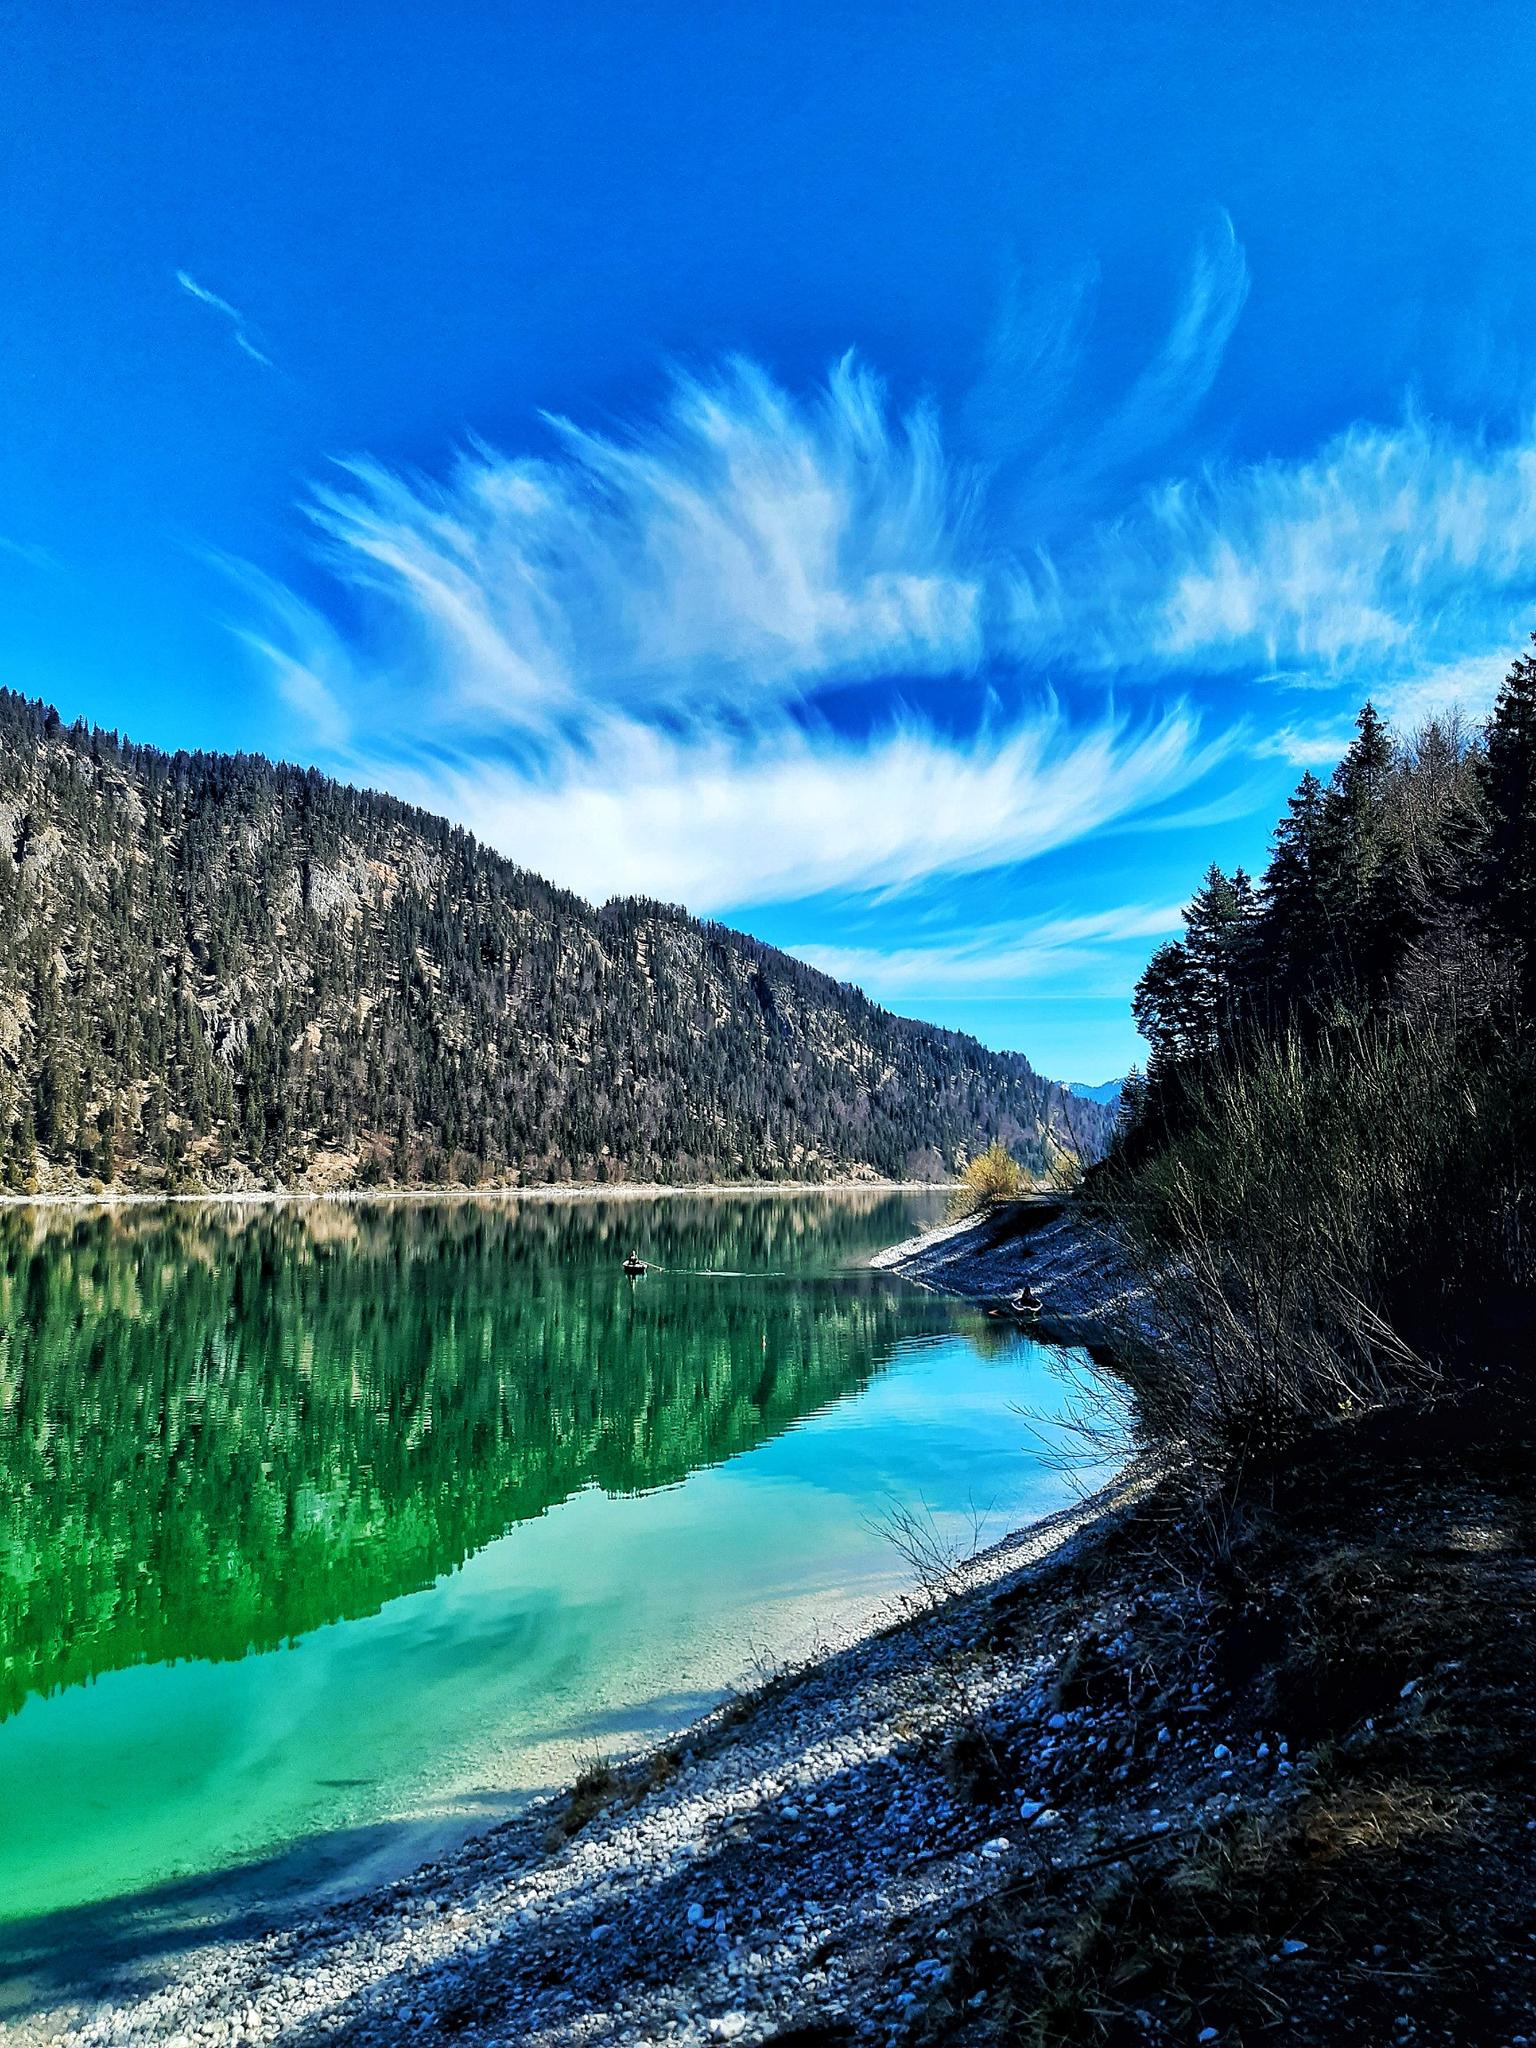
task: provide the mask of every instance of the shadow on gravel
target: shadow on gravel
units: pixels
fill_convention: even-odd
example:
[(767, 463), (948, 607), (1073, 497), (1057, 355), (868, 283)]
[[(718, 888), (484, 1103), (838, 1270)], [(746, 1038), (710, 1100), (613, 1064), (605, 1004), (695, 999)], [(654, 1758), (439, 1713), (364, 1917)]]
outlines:
[[(546, 2027), (569, 2039), (604, 2025), (619, 2004), (653, 1993), (658, 2020), (681, 2013), (699, 2022), (726, 2015), (745, 1991), (716, 1975), (721, 1939), (739, 1935), (750, 1952), (760, 1910), (763, 1946), (778, 1942), (781, 1919), (802, 1899), (877, 1888), (884, 1871), (849, 1869), (849, 1842), (838, 1828), (822, 1818), (810, 1869), (805, 1820), (779, 1814), (776, 1803), (720, 1828), (703, 1853), (665, 1875), (632, 1879), (620, 1900), (596, 1895), (579, 1864), (563, 1874), (561, 1889), (541, 1907), (537, 1933), (478, 1940), (445, 1961), (413, 1968), (407, 1960), (379, 1971), (362, 2000), (335, 2004), (283, 2035), (284, 2048), (349, 2048), (398, 2039), (540, 2040)], [(810, 2025), (798, 2021), (770, 2040), (796, 2048), (840, 2048), (855, 2037), (834, 2012)], [(849, 1773), (839, 1772), (816, 1781), (815, 1799), (845, 1806), (861, 1796)], [(379, 1937), (386, 1942), (395, 1934), (385, 1900), (379, 1900)], [(890, 1776), (910, 1786), (916, 1767), (908, 1757)], [(367, 1935), (356, 1913), (348, 1916), (347, 1936)], [(689, 1908), (702, 1908), (702, 1924), (690, 1925)], [(429, 1880), (415, 1888), (420, 1899), (432, 1896)], [(722, 1935), (712, 1926), (717, 1913), (724, 1916)], [(952, 1850), (973, 1845), (956, 1838)]]
[[(419, 1823), (408, 1821), (329, 1831), (301, 1838), (279, 1853), (218, 1872), (176, 1880), (86, 1906), (0, 1924), (0, 2025), (17, 2022), (66, 2002), (114, 1995), (121, 1988), (143, 1993), (165, 1980), (177, 1958), (190, 1949), (250, 1939), (282, 1928), (284, 1920), (318, 1911), (316, 1900), (355, 1879), (362, 1884), (382, 1884), (418, 1865), (435, 1847)], [(485, 1792), (473, 1796), (476, 1812), (521, 1808), (532, 1795)], [(501, 1824), (494, 1816), (483, 1827), (493, 1829)]]

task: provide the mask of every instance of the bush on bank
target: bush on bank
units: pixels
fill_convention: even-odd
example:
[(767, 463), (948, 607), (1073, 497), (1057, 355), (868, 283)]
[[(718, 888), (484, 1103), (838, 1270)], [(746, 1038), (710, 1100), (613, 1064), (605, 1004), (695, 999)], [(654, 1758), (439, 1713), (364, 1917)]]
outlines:
[(1000, 1141), (995, 1140), (988, 1149), (971, 1160), (965, 1168), (951, 1197), (950, 1214), (955, 1219), (978, 1213), (998, 1202), (1017, 1199), (1029, 1191), (1032, 1185), (1019, 1164)]

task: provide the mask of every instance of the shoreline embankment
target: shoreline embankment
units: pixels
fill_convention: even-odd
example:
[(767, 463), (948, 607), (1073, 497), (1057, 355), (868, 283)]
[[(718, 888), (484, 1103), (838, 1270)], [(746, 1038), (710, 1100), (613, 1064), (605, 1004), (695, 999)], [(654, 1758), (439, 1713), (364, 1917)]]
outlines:
[(994, 1204), (979, 1213), (941, 1224), (876, 1254), (870, 1264), (930, 1288), (974, 1302), (1002, 1302), (1026, 1281), (1043, 1303), (1030, 1327), (1048, 1342), (1097, 1345), (1110, 1352), (1167, 1341), (1158, 1328), (1154, 1296), (1110, 1229), (1089, 1220), (1073, 1196), (1038, 1194)]

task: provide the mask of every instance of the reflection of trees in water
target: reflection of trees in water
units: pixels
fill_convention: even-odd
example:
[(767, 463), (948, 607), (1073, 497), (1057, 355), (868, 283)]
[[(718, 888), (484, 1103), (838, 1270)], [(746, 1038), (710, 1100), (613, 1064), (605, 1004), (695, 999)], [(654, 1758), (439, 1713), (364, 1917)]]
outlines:
[[(614, 1493), (657, 1487), (748, 1448), (869, 1379), (902, 1333), (945, 1326), (944, 1309), (865, 1274), (829, 1273), (904, 1231), (911, 1211), (899, 1196), (838, 1198), (205, 1209), (52, 1217), (15, 1211), (0, 1226), (0, 1714), (26, 1698), (122, 1665), (181, 1656), (232, 1658), (426, 1585), (503, 1531), (593, 1482)], [(728, 1283), (672, 1270), (630, 1288), (615, 1268), (631, 1242), (663, 1265), (825, 1276)]]

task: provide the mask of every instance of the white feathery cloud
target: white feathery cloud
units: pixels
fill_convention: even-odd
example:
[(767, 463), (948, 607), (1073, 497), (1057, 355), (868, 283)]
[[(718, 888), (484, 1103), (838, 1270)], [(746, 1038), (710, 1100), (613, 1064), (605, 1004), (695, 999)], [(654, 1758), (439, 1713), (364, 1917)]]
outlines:
[[(244, 629), (281, 689), (349, 768), (447, 810), (520, 860), (592, 896), (638, 888), (712, 909), (833, 889), (904, 889), (924, 878), (1024, 859), (1130, 817), (1188, 789), (1223, 753), (1183, 703), (1134, 721), (1101, 708), (1075, 714), (1039, 686), (941, 723), (900, 709), (902, 683), (967, 678), (997, 648), (988, 606), (997, 586), (976, 473), (947, 457), (930, 407), (895, 415), (878, 380), (845, 357), (810, 398), (794, 398), (752, 365), (734, 360), (713, 378), (678, 376), (661, 415), (621, 435), (600, 436), (555, 420), (553, 454), (508, 458), (476, 445), (442, 483), (351, 461), (313, 505), (330, 567), (361, 596), (367, 631), (344, 635), (287, 591), (267, 591), (261, 626)], [(880, 713), (832, 719), (831, 694), (869, 678), (893, 685)]]
[(1286, 687), (1390, 678), (1420, 668), (1484, 661), (1507, 649), (1536, 593), (1536, 425), (1503, 444), (1416, 417), (1394, 427), (1355, 425), (1306, 459), (1231, 466), (1158, 486), (1115, 523), (1098, 527), (1073, 550), (1020, 569), (1012, 602), (1019, 650), (1093, 665), (1178, 673), (1286, 669)]
[(237, 347), (252, 360), (267, 368), (273, 367), (271, 360), (252, 339), (246, 319), (242, 312), (226, 299), (201, 284), (183, 269), (175, 271), (176, 282), (191, 297), (222, 315), (231, 323), (232, 335)]
[(1322, 723), (1289, 723), (1255, 741), (1252, 750), (1259, 758), (1282, 760), (1297, 768), (1331, 769), (1342, 757), (1354, 736), (1354, 724), (1346, 719)]
[(236, 637), (250, 650), (280, 695), (301, 718), (316, 744), (344, 757), (353, 747), (353, 728), (362, 686), (349, 646), (326, 617), (283, 584), (247, 563), (208, 550), (205, 557), (250, 600), (252, 617), (231, 622)]
[(1249, 293), (1250, 281), (1245, 255), (1229, 217), (1223, 215), (1219, 228), (1197, 246), (1188, 283), (1172, 325), (1161, 348), (1088, 442), (1079, 466), (1087, 473), (1119, 468), (1169, 441), (1188, 424), (1210, 391)]
[(894, 419), (879, 381), (846, 357), (811, 400), (798, 401), (748, 362), (731, 361), (715, 380), (680, 375), (661, 416), (621, 437), (597, 435), (555, 418), (553, 456), (504, 457), (481, 445), (462, 457), (445, 484), (401, 476), (367, 460), (344, 464), (345, 484), (320, 490), (314, 510), (339, 575), (388, 594), (405, 622), (413, 692), (425, 682), (451, 716), (534, 729), (595, 706), (631, 711), (759, 702), (874, 675), (926, 676), (970, 668), (982, 654), (981, 587), (967, 547), (971, 486), (944, 455), (934, 414), (922, 406)]
[[(878, 998), (909, 1000), (997, 993), (1004, 987), (1028, 988), (1034, 994), (1065, 982), (1078, 994), (1119, 993), (1138, 972), (1146, 938), (1159, 938), (1182, 929), (1181, 904), (1130, 904), (1077, 916), (1021, 921), (984, 927), (935, 944), (889, 948), (820, 944), (791, 945), (790, 951), (840, 980), (854, 982)], [(1131, 946), (1130, 967), (1114, 962), (1113, 948)]]
[(61, 566), (59, 559), (53, 552), (40, 544), (0, 535), (0, 555), (19, 562), (30, 568), (56, 572)]
[(975, 455), (991, 468), (1028, 455), (1056, 420), (1067, 399), (1085, 353), (1100, 284), (1099, 265), (1088, 262), (1062, 279), (1028, 289), (1017, 266), (1006, 277), (996, 316), (985, 339), (978, 373), (959, 407), (959, 426)]
[(638, 889), (703, 910), (798, 899), (825, 889), (902, 889), (926, 877), (958, 874), (1033, 857), (1118, 823), (1188, 787), (1221, 758), (1222, 742), (1201, 743), (1194, 718), (1182, 707), (1140, 725), (1109, 717), (1077, 728), (1048, 705), (1012, 727), (957, 743), (917, 723), (856, 738), (776, 720), (746, 739), (715, 722), (692, 726), (683, 734), (612, 716), (530, 765), (465, 755), (363, 767), (412, 799), (443, 809), (516, 859), (593, 899)]
[[(1508, 651), (1450, 661), (1422, 670), (1395, 671), (1389, 663), (1369, 687), (1376, 709), (1401, 732), (1409, 735), (1431, 719), (1456, 714), (1475, 720), (1489, 712), (1511, 661)], [(1355, 736), (1353, 719), (1336, 718), (1322, 721), (1289, 722), (1255, 741), (1251, 750), (1260, 757), (1282, 759), (1297, 767), (1330, 768), (1338, 762)], [(1337, 688), (1336, 676), (1328, 686)]]
[(1513, 630), (1506, 645), (1496, 652), (1448, 661), (1427, 669), (1386, 676), (1375, 693), (1382, 713), (1403, 732), (1411, 731), (1429, 719), (1456, 710), (1476, 719), (1491, 710), (1500, 686), (1510, 668), (1518, 637)]
[[(964, 418), (972, 443), (995, 442), (994, 462), (956, 457), (931, 402), (896, 408), (878, 378), (848, 355), (808, 394), (794, 394), (745, 359), (675, 379), (656, 414), (602, 434), (550, 417), (544, 453), (505, 455), (477, 442), (443, 480), (401, 474), (367, 458), (347, 462), (311, 504), (327, 562), (355, 602), (345, 631), (286, 591), (259, 590), (261, 622), (242, 629), (285, 695), (344, 766), (449, 811), (516, 858), (592, 896), (637, 889), (719, 909), (840, 889), (889, 890), (1031, 857), (1109, 827), (1175, 822), (1168, 804), (1240, 747), (1301, 763), (1335, 759), (1349, 733), (1331, 716), (1205, 737), (1182, 695), (1197, 678), (1242, 679), (1253, 723), (1278, 688), (1370, 692), (1399, 720), (1458, 692), (1485, 703), (1536, 589), (1536, 429), (1500, 443), (1422, 419), (1351, 427), (1305, 458), (1218, 466), (1164, 482), (1097, 522), (1081, 493), (1186, 424), (1215, 377), (1248, 290), (1248, 268), (1229, 223), (1201, 246), (1169, 336), (1120, 404), (1071, 443), (1058, 418), (1087, 316), (1087, 275), (1059, 303), (1068, 336), (1053, 346), (1038, 306), (1012, 308), (992, 340), (986, 378)], [(1103, 707), (1106, 675), (1163, 682), (1176, 704), (1137, 719)], [(1076, 537), (1048, 548), (1031, 520), (1057, 479), (1078, 508)], [(1176, 821), (1231, 813), (1232, 790), (1197, 795)], [(183, 274), (187, 290), (240, 318)], [(882, 684), (880, 709), (854, 686)]]

